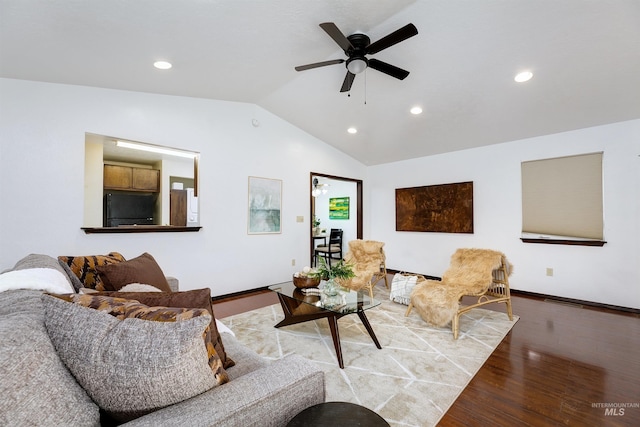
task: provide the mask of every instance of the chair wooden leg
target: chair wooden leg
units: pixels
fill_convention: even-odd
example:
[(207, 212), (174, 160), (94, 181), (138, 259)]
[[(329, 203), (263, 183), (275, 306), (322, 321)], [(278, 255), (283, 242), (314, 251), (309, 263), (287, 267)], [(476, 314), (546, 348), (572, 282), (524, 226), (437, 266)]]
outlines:
[(454, 340), (456, 340), (458, 339), (459, 329), (459, 315), (457, 312), (452, 320), (452, 329)]
[(510, 297), (506, 302), (507, 309), (507, 313), (510, 321), (514, 320), (513, 319), (512, 305), (511, 302)]
[(405, 317), (408, 317), (410, 313), (412, 310), (413, 306), (412, 302), (410, 302), (408, 308), (405, 313)]

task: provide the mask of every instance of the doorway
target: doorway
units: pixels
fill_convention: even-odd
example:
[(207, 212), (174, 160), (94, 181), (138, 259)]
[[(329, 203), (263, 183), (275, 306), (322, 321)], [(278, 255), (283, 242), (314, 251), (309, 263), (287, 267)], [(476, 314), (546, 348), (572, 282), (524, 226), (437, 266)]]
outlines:
[[(317, 218), (324, 219), (324, 225), (321, 221), (320, 228), (326, 230), (327, 236), (331, 228), (342, 228), (339, 223), (348, 219), (349, 223), (356, 222), (349, 228), (353, 229), (343, 241), (343, 254), (347, 251), (347, 241), (354, 239), (362, 239), (363, 233), (363, 218), (362, 207), (363, 189), (362, 180), (325, 174), (324, 173), (310, 172), (310, 226), (309, 230), (310, 252), (310, 265), (313, 265), (314, 252), (318, 242), (317, 238), (314, 234), (314, 227), (313, 220)], [(331, 198), (342, 203), (346, 203), (348, 208), (348, 218), (344, 218), (344, 214), (338, 215), (330, 214), (329, 202)], [(315, 197), (311, 190), (322, 188), (326, 192), (317, 191)], [(322, 206), (322, 212), (316, 212), (318, 206)], [(316, 184), (314, 187), (314, 179)]]

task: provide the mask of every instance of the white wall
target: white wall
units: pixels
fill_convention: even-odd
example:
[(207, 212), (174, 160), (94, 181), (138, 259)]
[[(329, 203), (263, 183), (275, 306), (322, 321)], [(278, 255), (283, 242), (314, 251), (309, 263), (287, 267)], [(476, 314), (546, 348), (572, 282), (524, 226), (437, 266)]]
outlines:
[[(183, 289), (210, 287), (214, 296), (263, 286), (289, 279), (299, 266), (306, 264), (309, 256), (309, 197), (308, 178), (311, 171), (363, 179), (367, 171), (363, 165), (255, 105), (7, 79), (0, 80), (0, 270), (13, 266), (20, 258), (30, 253), (41, 253), (53, 256), (99, 254), (117, 250), (129, 259), (147, 251), (155, 257), (166, 274), (179, 277)], [(201, 232), (195, 233), (85, 234), (82, 230), (84, 211), (84, 150), (85, 132), (107, 135), (201, 152), (200, 183)], [(282, 234), (274, 235), (247, 235), (247, 188), (249, 175), (283, 180)], [(296, 223), (296, 216), (304, 216), (304, 223)], [(291, 259), (297, 259), (297, 267), (291, 267)], [(254, 117), (261, 125), (252, 127)]]
[(89, 227), (102, 227), (103, 223), (103, 188), (104, 184), (103, 163), (103, 144), (87, 142), (85, 146), (84, 181), (84, 206), (83, 225)]
[[(368, 238), (384, 241), (388, 267), (439, 276), (446, 270), (451, 254), (459, 247), (491, 248), (504, 252), (516, 268), (510, 283), (514, 289), (640, 309), (640, 120), (630, 121), (440, 155), (370, 167), (367, 180), (371, 205), (366, 211), (371, 219)], [(601, 247), (530, 244), (521, 243), (521, 192), (520, 165), (523, 161), (586, 153), (603, 151), (605, 246)], [(474, 181), (474, 234), (395, 232), (395, 188)], [(554, 276), (546, 276), (546, 267), (553, 268)]]

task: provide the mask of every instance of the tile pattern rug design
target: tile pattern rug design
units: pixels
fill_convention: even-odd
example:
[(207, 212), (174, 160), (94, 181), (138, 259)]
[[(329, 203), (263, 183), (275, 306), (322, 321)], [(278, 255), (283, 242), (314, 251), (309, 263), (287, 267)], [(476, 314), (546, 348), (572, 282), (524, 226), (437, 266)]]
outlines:
[(275, 329), (274, 325), (284, 318), (281, 306), (277, 304), (221, 319), (235, 334), (240, 341), (266, 358), (277, 359), (291, 353), (297, 353), (313, 361), (325, 372), (327, 401), (345, 401), (365, 406), (383, 416), (391, 426), (434, 426), (444, 414), (517, 321), (517, 315), (512, 322), (505, 313), (475, 308), (460, 318), (460, 337), (454, 341), (450, 327), (438, 328), (428, 325), (413, 311), (409, 317), (404, 316), (407, 307), (389, 300), (389, 291), (379, 284), (375, 287), (375, 296), (382, 304), (365, 312), (382, 347), (377, 349), (356, 314), (347, 315), (339, 320), (339, 330), (345, 369), (339, 369), (327, 320), (322, 319)]

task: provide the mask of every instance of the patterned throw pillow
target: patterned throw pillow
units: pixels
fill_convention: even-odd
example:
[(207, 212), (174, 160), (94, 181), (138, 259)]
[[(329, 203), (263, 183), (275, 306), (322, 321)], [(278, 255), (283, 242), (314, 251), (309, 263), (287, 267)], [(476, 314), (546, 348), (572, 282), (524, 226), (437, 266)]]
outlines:
[[(93, 400), (111, 416), (120, 421), (127, 421), (158, 409), (192, 397), (229, 380), (227, 376), (211, 342), (211, 334), (208, 326), (211, 320), (209, 313), (205, 310), (162, 307), (148, 307), (136, 301), (89, 294), (61, 295), (43, 294), (42, 299), (45, 310), (45, 320), (48, 332), (61, 359)], [(203, 337), (210, 340), (203, 347)]]
[(126, 261), (123, 255), (117, 252), (111, 252), (106, 255), (74, 256), (59, 256), (58, 260), (62, 263), (66, 264), (79, 280), (85, 288), (95, 289), (99, 291), (106, 290), (99, 276), (97, 267), (116, 263)]

